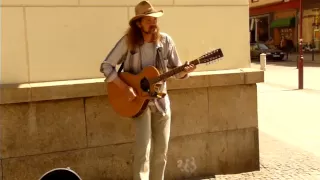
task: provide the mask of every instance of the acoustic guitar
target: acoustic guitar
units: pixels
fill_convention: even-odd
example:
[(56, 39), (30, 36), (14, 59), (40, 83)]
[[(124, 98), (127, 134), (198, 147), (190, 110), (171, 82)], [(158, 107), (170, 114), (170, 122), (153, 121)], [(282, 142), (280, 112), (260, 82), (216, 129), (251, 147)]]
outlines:
[(122, 72), (118, 74), (119, 78), (133, 88), (137, 96), (134, 100), (130, 101), (128, 99), (117, 85), (112, 82), (107, 83), (107, 87), (108, 95), (109, 102), (116, 113), (123, 117), (138, 117), (147, 107), (149, 101), (155, 98), (162, 98), (167, 94), (158, 92), (160, 84), (165, 80), (183, 71), (185, 67), (189, 64), (197, 65), (199, 64), (208, 63), (212, 61), (216, 61), (223, 57), (222, 49), (217, 49), (207, 53), (192, 61), (187, 64), (182, 65), (162, 74), (153, 66), (149, 66), (144, 68), (140, 73), (136, 75), (126, 72)]

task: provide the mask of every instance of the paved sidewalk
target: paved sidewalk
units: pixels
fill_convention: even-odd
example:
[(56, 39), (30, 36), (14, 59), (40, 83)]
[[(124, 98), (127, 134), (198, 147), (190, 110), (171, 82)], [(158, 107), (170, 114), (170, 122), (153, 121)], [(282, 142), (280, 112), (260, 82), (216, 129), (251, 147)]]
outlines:
[[(305, 90), (297, 90), (298, 84), (298, 71), (295, 67), (295, 62), (268, 62), (265, 74), (265, 83), (258, 84), (258, 103), (260, 154), (260, 171), (239, 174), (221, 175), (216, 176), (216, 180), (258, 179), (263, 179), (320, 180), (320, 64), (314, 63), (306, 63), (304, 72)], [(253, 63), (251, 68), (259, 68), (259, 64)]]
[[(223, 175), (217, 175), (213, 180), (244, 180), (248, 179), (257, 180), (268, 179), (287, 180), (320, 180), (320, 64), (314, 63), (305, 63), (305, 74), (304, 78), (305, 84), (305, 90), (297, 90), (298, 84), (298, 72), (295, 66), (295, 62), (286, 61), (288, 62), (268, 62), (265, 74), (265, 83), (258, 83), (258, 105), (259, 127), (260, 165), (260, 171), (256, 171), (247, 173)], [(259, 63), (252, 63), (252, 68), (260, 68)]]
[[(269, 87), (264, 87), (269, 89), (278, 90), (290, 90), (297, 89), (298, 87), (298, 70), (296, 67), (296, 62), (267, 62), (267, 65), (265, 73), (265, 83), (263, 83), (271, 86)], [(303, 63), (305, 64), (304, 69), (304, 89), (309, 90), (320, 90), (320, 63)], [(251, 64), (252, 69), (253, 68), (259, 69), (261, 67), (260, 66), (259, 62), (255, 62)]]
[[(304, 53), (303, 56), (305, 61), (308, 62), (313, 62), (320, 63), (320, 53), (318, 52), (313, 54), (315, 55), (312, 58), (312, 53)], [(289, 53), (288, 60), (291, 61), (295, 61), (298, 59), (296, 58), (300, 56), (299, 53), (291, 53), (290, 55)]]
[(305, 151), (299, 148), (283, 142), (265, 133), (261, 132), (260, 135), (260, 171), (256, 171), (252, 172), (233, 175), (222, 175), (216, 176), (216, 180), (242, 180), (246, 179), (259, 180), (265, 179), (290, 180), (320, 180), (320, 158), (311, 153)]
[(216, 180), (256, 179), (268, 179), (313, 180), (320, 180), (320, 116), (317, 104), (320, 106), (320, 94), (311, 93), (307, 91), (285, 90), (280, 90), (265, 84), (258, 84), (259, 93), (258, 97), (259, 113), (259, 128), (260, 132), (259, 136), (260, 146), (260, 171), (231, 175), (223, 175), (216, 176)]

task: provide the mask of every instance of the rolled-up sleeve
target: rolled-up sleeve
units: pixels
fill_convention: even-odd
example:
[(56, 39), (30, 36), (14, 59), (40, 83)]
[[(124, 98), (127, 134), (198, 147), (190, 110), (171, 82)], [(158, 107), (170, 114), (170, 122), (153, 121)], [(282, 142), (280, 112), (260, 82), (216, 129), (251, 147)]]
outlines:
[[(168, 57), (167, 55), (168, 60), (168, 64), (167, 68), (170, 69), (176, 68), (177, 67), (183, 65), (180, 59), (177, 51), (176, 48), (175, 44), (173, 40), (170, 36), (167, 36), (168, 53)], [(181, 77), (181, 74), (177, 74), (176, 73), (175, 78), (181, 79), (185, 79), (189, 77), (189, 76), (187, 73), (186, 75)]]
[(100, 72), (103, 73), (106, 78), (106, 81), (109, 82), (113, 81), (118, 76), (116, 70), (116, 65), (118, 65), (122, 63), (122, 61), (127, 57), (123, 57), (127, 54), (128, 47), (127, 49), (126, 38), (126, 36), (125, 36), (121, 38), (107, 56), (101, 64), (100, 67)]

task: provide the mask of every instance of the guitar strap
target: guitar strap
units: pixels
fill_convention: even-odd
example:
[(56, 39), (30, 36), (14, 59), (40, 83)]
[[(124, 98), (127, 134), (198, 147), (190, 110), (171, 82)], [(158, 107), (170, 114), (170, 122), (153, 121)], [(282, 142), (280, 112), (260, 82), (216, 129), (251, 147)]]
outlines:
[[(156, 60), (158, 65), (162, 67), (157, 67), (160, 68), (161, 73), (163, 73), (164, 72), (166, 68), (164, 62), (162, 51), (162, 47), (158, 47), (160, 48), (157, 48), (157, 54), (156, 58), (157, 56)], [(123, 70), (125, 61), (126, 59), (126, 57), (128, 53), (127, 51), (121, 58), (122, 63), (119, 69), (118, 68), (118, 73), (119, 73)], [(132, 52), (129, 53), (133, 54)]]
[(122, 63), (119, 69), (118, 68), (118, 73), (119, 73), (123, 70), (124, 64), (124, 62), (122, 62)]
[[(164, 48), (161, 47), (157, 48), (157, 58), (156, 60), (158, 65), (162, 67), (156, 67), (160, 69), (160, 72), (161, 74), (166, 72), (167, 68), (166, 70), (165, 62), (163, 56), (162, 49)], [(164, 93), (163, 92), (164, 88), (164, 84), (162, 84), (166, 82), (166, 80), (163, 80), (163, 83), (159, 84), (158, 89), (157, 87), (158, 94), (157, 96), (161, 98), (164, 98), (166, 94)]]
[[(119, 69), (118, 70), (118, 74), (123, 70), (125, 61), (127, 57), (128, 52), (126, 52), (121, 58), (120, 62), (122, 62), (122, 63)], [(131, 53), (132, 55), (132, 52)]]
[(162, 51), (162, 47), (158, 47), (160, 48), (157, 48), (157, 57), (159, 57), (155, 60), (159, 62), (156, 63), (161, 67), (157, 67), (159, 68), (161, 73), (164, 73), (166, 69), (165, 65)]

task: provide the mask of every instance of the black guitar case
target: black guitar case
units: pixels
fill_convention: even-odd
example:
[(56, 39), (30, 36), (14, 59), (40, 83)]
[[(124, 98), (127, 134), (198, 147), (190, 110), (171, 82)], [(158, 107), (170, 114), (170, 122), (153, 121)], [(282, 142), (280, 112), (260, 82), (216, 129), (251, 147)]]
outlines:
[(39, 180), (82, 180), (78, 174), (69, 168), (57, 168), (52, 170), (51, 170), (45, 173)]

